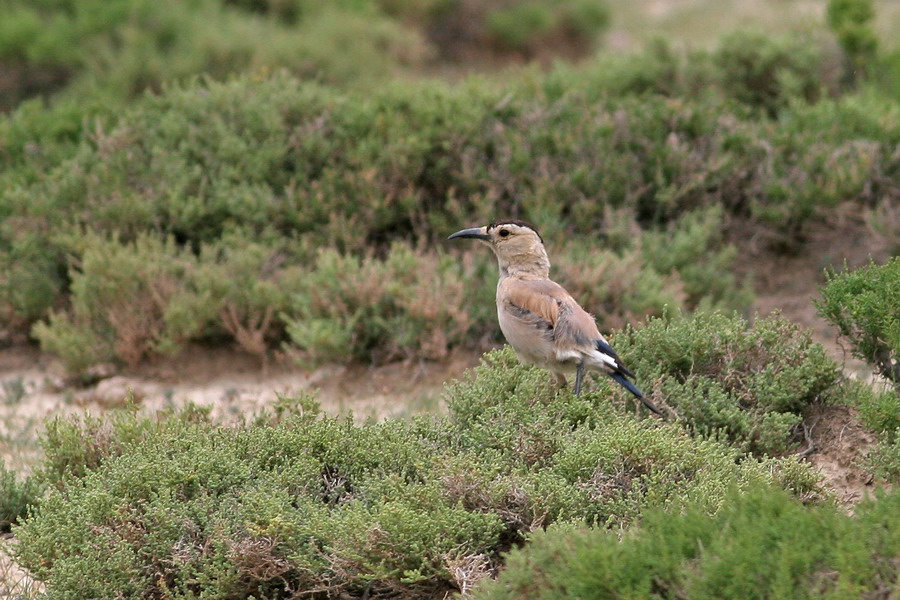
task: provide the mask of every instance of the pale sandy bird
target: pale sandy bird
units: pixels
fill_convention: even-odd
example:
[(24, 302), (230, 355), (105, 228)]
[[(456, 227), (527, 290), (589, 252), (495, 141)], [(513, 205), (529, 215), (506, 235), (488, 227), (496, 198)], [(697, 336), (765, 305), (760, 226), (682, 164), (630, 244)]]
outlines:
[(657, 414), (663, 415), (628, 378), (634, 379), (634, 374), (624, 365), (597, 327), (595, 321), (564, 288), (549, 278), (550, 263), (540, 235), (532, 224), (518, 220), (507, 220), (480, 227), (465, 229), (452, 234), (448, 239), (469, 238), (480, 240), (490, 246), (498, 259), (500, 275), (496, 296), (498, 317), (501, 330), (521, 361), (547, 369), (554, 373), (561, 385), (566, 385), (566, 373), (575, 372), (574, 392), (580, 396), (585, 371), (601, 372), (610, 376), (640, 400), (649, 409)]

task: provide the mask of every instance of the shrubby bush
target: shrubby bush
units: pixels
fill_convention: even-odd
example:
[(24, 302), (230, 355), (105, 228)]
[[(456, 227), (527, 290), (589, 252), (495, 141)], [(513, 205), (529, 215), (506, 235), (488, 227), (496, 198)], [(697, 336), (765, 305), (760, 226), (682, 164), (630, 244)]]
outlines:
[(895, 257), (883, 265), (870, 265), (850, 272), (838, 273), (834, 271), (827, 273), (828, 282), (822, 290), (822, 299), (816, 303), (820, 314), (837, 327), (842, 335), (850, 344), (854, 355), (870, 363), (877, 372), (889, 380), (900, 390), (900, 311), (900, 258)]
[(7, 468), (5, 464), (0, 463), (0, 533), (9, 532), (11, 525), (19, 521), (25, 517), (29, 508), (37, 502), (43, 491), (43, 487), (35, 476), (22, 476), (14, 471)]
[(502, 2), (484, 3), (487, 8), (484, 18), (487, 36), (499, 50), (508, 49), (519, 51), (531, 57), (547, 53), (546, 46), (555, 39), (568, 41), (571, 45), (589, 49), (595, 37), (607, 27), (610, 19), (608, 9), (604, 3), (587, 0), (566, 0), (554, 3), (532, 0), (524, 2)]
[[(455, 87), (429, 81), (392, 87), (364, 96), (301, 82), (285, 73), (221, 83), (206, 81), (171, 87), (114, 116), (113, 104), (93, 104), (94, 124), (77, 125), (74, 115), (63, 110), (39, 117), (29, 105), (2, 123), (0, 149), (12, 159), (0, 174), (0, 265), (0, 312), (8, 330), (25, 331), (37, 320), (53, 318), (36, 330), (46, 346), (60, 352), (96, 326), (107, 327), (80, 345), (99, 358), (129, 361), (124, 352), (109, 351), (116, 335), (99, 319), (77, 316), (78, 294), (94, 294), (81, 267), (89, 245), (130, 244), (153, 237), (164, 250), (140, 251), (179, 256), (199, 272), (209, 270), (227, 281), (260, 268), (259, 282), (237, 292), (203, 279), (217, 289), (212, 318), (202, 311), (181, 335), (185, 339), (231, 338), (256, 354), (278, 346), (290, 336), (301, 349), (330, 334), (384, 341), (382, 333), (354, 330), (352, 312), (338, 316), (303, 307), (310, 320), (286, 333), (286, 321), (310, 292), (294, 281), (329, 253), (385, 276), (390, 270), (365, 255), (373, 251), (381, 262), (399, 240), (415, 245), (421, 270), (444, 282), (455, 270), (431, 250), (451, 231), (501, 216), (520, 216), (537, 223), (554, 249), (553, 258), (571, 287), (582, 290), (588, 306), (617, 326), (636, 316), (659, 314), (663, 305), (744, 308), (747, 292), (726, 272), (735, 253), (722, 232), (736, 219), (786, 248), (797, 245), (808, 222), (842, 201), (889, 201), (897, 190), (890, 184), (898, 167), (895, 148), (900, 139), (894, 105), (873, 95), (792, 105), (777, 124), (714, 95), (678, 101), (658, 94), (606, 97), (596, 79), (562, 69), (533, 85), (525, 80), (501, 89), (473, 78)], [(395, 357), (432, 345), (429, 355), (441, 356), (443, 342), (423, 340), (400, 341), (377, 355)], [(131, 357), (179, 346), (171, 334), (144, 341)], [(232, 236), (255, 258), (243, 260), (223, 249)], [(388, 298), (384, 323), (397, 314), (397, 299)], [(452, 324), (447, 346), (466, 333)], [(196, 281), (178, 281), (189, 296)], [(79, 369), (89, 358), (66, 357)], [(364, 341), (356, 352), (365, 355), (372, 344)], [(120, 261), (135, 250), (112, 252)]]
[(116, 359), (133, 366), (150, 354), (171, 351), (199, 334), (211, 307), (193, 287), (187, 273), (196, 270), (196, 258), (190, 251), (177, 247), (172, 239), (161, 241), (155, 237), (142, 234), (133, 245), (127, 246), (100, 238), (86, 238), (77, 272), (72, 274), (72, 310), (67, 313), (51, 312), (47, 323), (39, 323), (33, 332), (44, 348), (59, 355), (71, 370), (78, 373), (97, 363)]
[(872, 0), (829, 0), (826, 15), (828, 24), (845, 52), (848, 61), (852, 66), (850, 77), (855, 81), (860, 81), (865, 77), (875, 57), (878, 43), (877, 37), (871, 25), (875, 16), (875, 12)]
[[(146, 357), (177, 354), (189, 343), (229, 340), (245, 351), (264, 357), (279, 346), (290, 356), (304, 363), (364, 361), (377, 363), (410, 358), (442, 359), (455, 347), (488, 347), (499, 340), (493, 298), (496, 285), (496, 264), (477, 250), (458, 255), (412, 249), (408, 244), (394, 243), (381, 258), (370, 253), (362, 257), (325, 248), (308, 258), (303, 248), (272, 235), (259, 240), (235, 230), (214, 243), (202, 244), (197, 255), (182, 246), (141, 233), (133, 244), (99, 236), (75, 237), (67, 243), (81, 259), (70, 268), (71, 306), (67, 311), (52, 311), (47, 322), (39, 322), (32, 331), (45, 349), (58, 355), (72, 374), (79, 375), (100, 362), (133, 366)], [(668, 234), (638, 236), (617, 250), (596, 251), (586, 244), (571, 244), (560, 249), (558, 273), (589, 307), (597, 311), (605, 329), (672, 309), (704, 307), (735, 308), (749, 304), (750, 293), (737, 287), (728, 269), (734, 251), (716, 235), (716, 214), (685, 218), (693, 224)], [(679, 243), (686, 251), (663, 256), (656, 244)]]
[(688, 318), (659, 318), (628, 329), (616, 337), (616, 347), (623, 359), (639, 376), (639, 384), (654, 404), (669, 408), (692, 433), (704, 438), (726, 440), (744, 452), (759, 454), (780, 454), (793, 446), (804, 409), (811, 404), (835, 401), (845, 393), (840, 384), (838, 367), (820, 345), (812, 342), (808, 333), (786, 319), (776, 315), (757, 320), (750, 326), (741, 317), (717, 313), (698, 312)]
[(617, 413), (608, 402), (608, 391), (575, 396), (556, 390), (545, 372), (518, 364), (509, 349), (492, 353), (468, 379), (448, 389), (449, 416), (379, 423), (321, 417), (305, 397), (292, 409), (284, 398), (281, 412), (236, 426), (210, 424), (204, 414), (147, 419), (128, 413), (111, 421), (56, 422), (44, 443), (49, 462), (42, 472), (49, 489), (25, 523), (16, 529), (18, 561), (44, 582), (50, 595), (86, 594), (102, 599), (122, 594), (154, 598), (187, 594), (277, 598), (300, 594), (426, 597), (470, 587), (500, 563), (500, 553), (523, 541), (525, 534), (557, 522), (624, 528), (653, 506), (683, 506), (690, 496), (711, 512), (719, 509), (733, 487), (745, 490), (776, 484), (809, 501), (822, 497), (813, 472), (791, 458), (736, 461), (737, 451), (716, 441), (695, 442), (679, 426)]
[(0, 57), (8, 74), (2, 109), (9, 109), (28, 96), (52, 93), (64, 88), (76, 96), (104, 95), (128, 99), (148, 89), (157, 90), (168, 81), (201, 74), (220, 77), (244, 71), (288, 68), (299, 75), (332, 82), (366, 84), (384, 77), (402, 66), (420, 65), (429, 55), (423, 36), (364, 2), (325, 8), (318, 3), (302, 3), (317, 10), (290, 10), (286, 3), (269, 18), (258, 18), (218, 0), (201, 0), (189, 3), (166, 0), (152, 2), (79, 0), (75, 2), (47, 2), (40, 5), (18, 1), (9, 2), (0, 34)]
[(894, 389), (878, 393), (863, 391), (858, 401), (861, 418), (868, 427), (878, 435), (879, 443), (867, 458), (867, 466), (879, 476), (896, 481), (900, 475), (900, 383), (900, 260), (896, 256), (883, 265), (870, 264), (852, 271), (826, 272), (827, 283), (821, 290), (822, 297), (816, 304), (820, 315), (837, 327), (843, 339), (849, 342), (853, 354), (869, 363), (875, 371), (892, 384)]
[(900, 493), (882, 494), (857, 506), (852, 517), (835, 505), (802, 506), (782, 492), (767, 488), (730, 494), (714, 516), (703, 505), (679, 510), (650, 509), (639, 527), (621, 536), (607, 530), (560, 527), (536, 534), (526, 547), (512, 551), (498, 580), (483, 586), (473, 597), (485, 600), (528, 598), (548, 600), (626, 598), (877, 598), (898, 584), (894, 558), (900, 550), (900, 535), (894, 525), (900, 505)]
[(286, 347), (304, 360), (346, 362), (350, 360), (373, 362), (413, 358), (438, 359), (445, 358), (451, 348), (478, 343), (494, 313), (493, 292), (496, 280), (493, 266), (486, 261), (475, 261), (471, 253), (461, 259), (449, 255), (417, 252), (405, 244), (394, 244), (382, 261), (368, 255), (362, 259), (327, 249), (318, 253), (310, 269), (299, 278), (286, 312), (282, 315), (291, 343)]
[(300, 77), (364, 88), (399, 72), (416, 73), (436, 58), (471, 60), (473, 55), (519, 53), (552, 55), (561, 48), (575, 55), (585, 54), (609, 22), (606, 5), (595, 0), (532, 0), (524, 4), (507, 0), (431, 0), (424, 2), (369, 0), (324, 3), (307, 0), (197, 0), (192, 2), (113, 0), (48, 1), (39, 5), (21, 0), (7, 1), (0, 30), (0, 63), (6, 76), (0, 84), (0, 109), (9, 110), (28, 97), (60, 94), (82, 98), (99, 94), (125, 101), (147, 90), (157, 91), (171, 81), (203, 74), (218, 78), (248, 71), (267, 72), (285, 67)]
[(866, 428), (875, 433), (878, 441), (862, 461), (865, 468), (876, 476), (893, 483), (900, 482), (900, 394), (895, 390), (873, 390), (868, 384), (860, 384), (860, 391), (855, 403), (859, 411), (859, 415)]
[(814, 102), (827, 93), (829, 84), (835, 90), (839, 81), (829, 81), (825, 72), (827, 55), (809, 39), (795, 34), (779, 38), (760, 32), (741, 31), (724, 37), (714, 57), (722, 88), (726, 93), (742, 103), (762, 109), (774, 116), (792, 101)]

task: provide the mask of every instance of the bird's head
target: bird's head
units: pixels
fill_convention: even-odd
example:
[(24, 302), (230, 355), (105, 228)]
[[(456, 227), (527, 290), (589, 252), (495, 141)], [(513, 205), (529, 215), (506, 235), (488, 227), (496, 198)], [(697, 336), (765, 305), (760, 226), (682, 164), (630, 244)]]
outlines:
[(495, 222), (485, 226), (465, 229), (450, 235), (448, 239), (467, 238), (479, 240), (489, 245), (497, 257), (502, 275), (516, 274), (548, 277), (550, 264), (541, 236), (533, 225), (521, 220), (507, 220)]

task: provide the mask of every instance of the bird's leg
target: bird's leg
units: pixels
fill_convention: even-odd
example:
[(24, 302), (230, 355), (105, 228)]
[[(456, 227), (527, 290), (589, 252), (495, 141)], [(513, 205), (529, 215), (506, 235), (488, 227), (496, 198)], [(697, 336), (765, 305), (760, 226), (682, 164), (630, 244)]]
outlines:
[(582, 361), (577, 364), (576, 371), (576, 375), (574, 387), (574, 392), (576, 397), (580, 396), (581, 389), (584, 377), (585, 369), (583, 361)]

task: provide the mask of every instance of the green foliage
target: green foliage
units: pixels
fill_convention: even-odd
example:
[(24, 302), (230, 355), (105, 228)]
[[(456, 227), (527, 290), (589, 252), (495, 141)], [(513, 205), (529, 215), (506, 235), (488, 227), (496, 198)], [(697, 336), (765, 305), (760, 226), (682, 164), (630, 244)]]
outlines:
[(35, 504), (43, 491), (43, 487), (34, 476), (21, 477), (14, 471), (8, 470), (4, 464), (0, 463), (0, 532), (6, 533), (10, 530), (10, 526), (26, 516), (29, 507)]
[(77, 418), (56, 418), (49, 421), (40, 443), (44, 456), (41, 469), (37, 476), (42, 482), (62, 487), (70, 477), (84, 477), (89, 471), (97, 469), (104, 460), (121, 454), (133, 446), (142, 444), (155, 433), (164, 428), (173, 432), (182, 428), (187, 424), (209, 424), (209, 410), (191, 405), (177, 411), (163, 411), (154, 419), (140, 416), (134, 404), (118, 410), (109, 412), (103, 417), (97, 417), (86, 414)]
[(537, 0), (531, 0), (524, 2), (505, 2), (486, 13), (486, 31), (498, 47), (536, 54), (546, 42), (554, 36), (559, 37), (568, 36), (573, 43), (587, 45), (608, 26), (609, 14), (605, 4), (590, 0), (566, 0), (562, 2), (548, 2)]
[(158, 90), (170, 82), (203, 74), (222, 79), (235, 73), (287, 69), (299, 76), (336, 84), (364, 88), (398, 73), (416, 73), (438, 54), (447, 57), (525, 49), (537, 51), (554, 39), (586, 52), (609, 21), (606, 5), (596, 0), (532, 0), (528, 2), (440, 0), (413, 2), (402, 0), (353, 0), (325, 3), (307, 0), (174, 0), (48, 1), (38, 5), (22, 0), (6, 0), (0, 32), (0, 58), (7, 74), (0, 86), (3, 96), (0, 108), (8, 110), (31, 96), (60, 93), (71, 98), (100, 95), (127, 101), (145, 90)]
[(464, 345), (488, 325), (494, 313), (493, 296), (496, 275), (486, 261), (474, 262), (471, 255), (461, 261), (451, 256), (419, 253), (404, 244), (394, 244), (382, 261), (369, 256), (361, 259), (331, 250), (320, 251), (308, 273), (299, 280), (288, 312), (284, 317), (292, 348), (299, 351), (302, 357), (318, 361), (339, 361), (360, 360), (379, 362), (401, 358), (444, 359), (451, 347)]
[(773, 116), (793, 99), (813, 101), (820, 97), (823, 90), (822, 55), (809, 40), (795, 35), (778, 38), (759, 32), (738, 32), (725, 37), (715, 59), (719, 68), (723, 89), (739, 101), (764, 110)]
[(854, 71), (852, 77), (856, 81), (862, 80), (869, 69), (877, 50), (877, 38), (871, 23), (875, 16), (873, 0), (829, 0), (826, 15), (828, 25), (837, 38), (853, 67)]
[(830, 400), (840, 395), (839, 370), (820, 345), (813, 343), (808, 334), (781, 316), (771, 316), (748, 325), (742, 318), (718, 313), (697, 312), (690, 318), (654, 319), (635, 328), (630, 328), (616, 338), (616, 347), (625, 361), (639, 376), (639, 385), (655, 404), (670, 407), (690, 431), (704, 438), (725, 439), (744, 452), (777, 454), (786, 451), (794, 442), (794, 434), (804, 409), (811, 404)]
[(865, 457), (865, 467), (877, 476), (895, 484), (900, 482), (900, 428), (881, 436), (878, 443), (872, 451)]
[(868, 362), (876, 371), (889, 380), (900, 390), (900, 307), (900, 258), (895, 257), (883, 265), (872, 264), (856, 270), (839, 273), (835, 271), (825, 273), (829, 281), (821, 291), (822, 299), (816, 303), (819, 313), (838, 328), (841, 334), (851, 345), (854, 355)]
[(497, 565), (499, 555), (529, 532), (555, 522), (582, 523), (622, 527), (636, 521), (648, 506), (682, 506), (692, 496), (710, 511), (719, 508), (731, 487), (748, 490), (768, 485), (784, 486), (807, 500), (820, 496), (814, 473), (792, 459), (736, 460), (736, 451), (714, 441), (696, 443), (679, 427), (619, 414), (608, 404), (608, 389), (579, 397), (556, 391), (543, 371), (519, 365), (509, 349), (491, 353), (471, 377), (448, 388), (449, 417), (361, 424), (319, 416), (305, 398), (281, 415), (233, 427), (211, 424), (203, 413), (144, 419), (129, 412), (110, 418), (53, 423), (43, 444), (48, 458), (41, 476), (50, 486), (34, 513), (17, 529), (17, 560), (46, 583), (49, 595), (87, 594), (100, 599), (123, 593), (154, 598), (187, 594), (275, 598), (316, 591), (322, 594), (424, 597), (467, 588)]
[(610, 531), (557, 528), (535, 535), (530, 545), (509, 554), (506, 567), (497, 581), (484, 586), (474, 595), (481, 600), (524, 598), (544, 599), (679, 598), (776, 598), (780, 599), (874, 597), (897, 585), (897, 572), (892, 562), (900, 548), (900, 535), (894, 526), (900, 498), (896, 492), (860, 504), (852, 518), (831, 504), (805, 508), (780, 491), (765, 488), (746, 492), (732, 492), (713, 516), (702, 504), (679, 511), (657, 509), (649, 510), (640, 527), (621, 537)]
[(33, 94), (52, 92), (68, 84), (70, 93), (81, 95), (102, 94), (127, 98), (180, 78), (202, 74), (220, 77), (243, 71), (287, 68), (302, 76), (318, 77), (330, 82), (364, 84), (381, 79), (403, 65), (417, 65), (429, 55), (423, 37), (365, 2), (324, 8), (312, 3), (279, 2), (263, 8), (272, 18), (254, 17), (221, 0), (173, 1), (116, 1), (80, 0), (76, 2), (46, 2), (41, 6), (19, 1), (8, 2), (11, 15), (0, 29), (0, 58), (10, 64), (9, 92), (3, 108), (10, 109), (20, 100)]
[[(228, 82), (196, 81), (166, 88), (122, 111), (112, 99), (89, 103), (80, 116), (75, 104), (60, 104), (46, 114), (30, 103), (0, 122), (0, 150), (10, 158), (0, 176), (0, 314), (6, 329), (23, 334), (37, 321), (36, 336), (77, 371), (96, 361), (129, 362), (156, 352), (174, 352), (187, 341), (231, 340), (260, 355), (289, 339), (307, 358), (342, 359), (346, 340), (361, 342), (350, 353), (379, 360), (419, 353), (435, 356), (493, 326), (488, 307), (452, 307), (440, 315), (415, 314), (407, 298), (384, 287), (396, 273), (391, 245), (403, 241), (414, 246), (417, 259), (401, 259), (443, 294), (459, 298), (460, 276), (469, 277), (478, 299), (489, 297), (484, 264), (454, 266), (435, 249), (451, 230), (504, 216), (519, 216), (540, 224), (556, 267), (580, 300), (614, 327), (670, 307), (744, 309), (749, 293), (728, 271), (736, 253), (726, 239), (735, 217), (784, 249), (796, 248), (808, 223), (847, 200), (891, 203), (900, 131), (896, 104), (874, 95), (789, 104), (776, 123), (715, 93), (668, 97), (692, 79), (676, 55), (659, 50), (648, 59), (652, 76), (674, 70), (661, 90), (638, 82), (612, 86), (609, 73), (561, 68), (535, 83), (526, 77), (503, 88), (473, 78), (453, 87), (434, 81), (390, 86), (365, 95), (305, 83), (285, 73), (246, 76)], [(389, 295), (374, 309), (347, 298), (347, 309), (310, 306), (305, 276), (332, 260), (380, 281), (373, 290)], [(135, 342), (114, 348), (123, 330), (95, 311), (113, 294), (112, 307), (131, 298), (154, 333), (129, 333)], [(145, 294), (132, 277), (163, 277), (176, 280), (174, 296)], [(103, 263), (114, 272), (103, 286), (89, 274)], [(406, 315), (418, 327), (388, 340)], [(371, 326), (353, 315), (374, 310)], [(323, 286), (340, 286), (313, 273)], [(256, 283), (239, 287), (240, 276)]]
[(705, 210), (695, 211), (669, 223), (666, 231), (649, 232), (643, 239), (643, 252), (650, 267), (664, 276), (678, 276), (687, 306), (691, 308), (718, 309), (740, 309), (748, 307), (752, 301), (752, 292), (746, 283), (742, 285), (734, 274), (732, 266), (737, 254), (737, 247), (725, 242), (723, 212), (720, 205), (714, 205)]
[(59, 355), (71, 371), (78, 373), (97, 363), (117, 360), (133, 366), (150, 353), (164, 353), (178, 350), (183, 342), (196, 336), (210, 318), (208, 301), (190, 283), (185, 273), (196, 270), (197, 263), (194, 255), (176, 247), (172, 239), (162, 242), (154, 237), (142, 235), (131, 245), (123, 245), (114, 240), (92, 237), (85, 238), (80, 263), (72, 271), (72, 308), (70, 313), (51, 313), (48, 322), (37, 323), (33, 332), (46, 349)]
[(877, 392), (873, 390), (868, 386), (861, 385), (860, 394), (856, 402), (860, 417), (863, 422), (869, 430), (879, 433), (892, 432), (900, 427), (900, 394), (892, 390)]
[(856, 387), (856, 399), (850, 398), (858, 410), (860, 419), (867, 429), (875, 433), (877, 438), (875, 446), (866, 456), (862, 465), (875, 475), (893, 483), (900, 482), (900, 393), (893, 389), (877, 391), (869, 384), (860, 382)]

